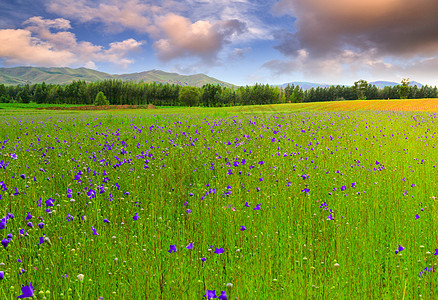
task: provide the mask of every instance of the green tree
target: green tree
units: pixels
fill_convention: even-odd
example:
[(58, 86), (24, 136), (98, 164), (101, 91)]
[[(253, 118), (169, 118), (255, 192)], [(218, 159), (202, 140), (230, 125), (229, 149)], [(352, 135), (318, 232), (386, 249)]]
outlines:
[(104, 94), (104, 93), (100, 91), (96, 96), (94, 103), (95, 106), (108, 105), (109, 105), (109, 101), (108, 100)]
[(32, 96), (29, 92), (29, 85), (27, 84), (19, 91), (17, 95), (17, 99), (19, 99), (19, 102), (24, 103), (30, 103)]
[(201, 94), (200, 90), (196, 87), (190, 86), (184, 86), (180, 88), (179, 93), (179, 97), (180, 103), (184, 106), (195, 106), (198, 104)]
[(36, 103), (47, 103), (49, 91), (44, 81), (42, 84), (37, 84), (34, 90), (34, 98)]
[(356, 93), (359, 100), (365, 100), (366, 98), (366, 93), (369, 87), (369, 85), (367, 81), (363, 80), (360, 80), (355, 82), (353, 87)]
[(403, 78), (401, 82), (401, 85), (399, 85), (399, 91), (400, 99), (407, 99), (409, 95), (410, 91), (410, 87), (409, 86), (410, 82), (408, 78)]

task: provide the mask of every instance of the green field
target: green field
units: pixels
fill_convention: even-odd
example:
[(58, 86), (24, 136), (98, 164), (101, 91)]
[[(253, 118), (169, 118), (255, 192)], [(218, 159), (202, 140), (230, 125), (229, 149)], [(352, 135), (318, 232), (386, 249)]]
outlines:
[(202, 299), (204, 295), (223, 299), (262, 299), (437, 299), (438, 278), (434, 268), (438, 263), (437, 142), (438, 123), (434, 99), (396, 101), (356, 101), (221, 108), (161, 108), (154, 110), (129, 110), (97, 112), (36, 110), (32, 108), (1, 107), (0, 112), (0, 273), (0, 298), (11, 299), (33, 292), (36, 299)]

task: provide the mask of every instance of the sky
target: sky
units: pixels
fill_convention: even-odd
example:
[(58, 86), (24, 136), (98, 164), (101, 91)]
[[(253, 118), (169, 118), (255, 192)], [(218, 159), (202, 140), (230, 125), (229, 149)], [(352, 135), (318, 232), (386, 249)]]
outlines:
[(238, 85), (251, 85), (257, 83), (279, 84), (298, 81), (351, 85), (360, 78), (369, 81), (383, 80), (400, 82), (404, 78), (435, 86), (438, 82), (438, 1), (434, 0), (257, 0), (253, 1), (239, 0), (144, 0), (0, 0), (0, 67), (23, 66), (89, 68), (113, 74), (140, 72), (155, 69), (189, 75), (201, 73)]

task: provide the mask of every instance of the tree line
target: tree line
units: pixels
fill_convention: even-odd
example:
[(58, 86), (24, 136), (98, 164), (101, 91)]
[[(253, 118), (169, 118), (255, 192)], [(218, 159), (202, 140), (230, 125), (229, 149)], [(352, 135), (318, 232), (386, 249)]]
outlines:
[(285, 103), (295, 103), (329, 101), (368, 99), (393, 99), (438, 98), (438, 88), (425, 85), (421, 87), (409, 86), (409, 79), (403, 79), (400, 85), (379, 88), (369, 84), (364, 80), (359, 80), (352, 86), (342, 86), (318, 87), (304, 90), (299, 86), (293, 84), (281, 87), (264, 84), (257, 84), (252, 86), (230, 87), (224, 87), (219, 85), (207, 84), (202, 87), (182, 86), (174, 84), (168, 84), (124, 81), (112, 79), (98, 82), (75, 81), (69, 84), (63, 85), (54, 84), (0, 85), (0, 103), (11, 103), (15, 102), (22, 103), (71, 104), (85, 104), (90, 105), (95, 104), (96, 96), (101, 92), (106, 98), (107, 103), (111, 105), (143, 105), (152, 104), (158, 106), (199, 106), (212, 107)]

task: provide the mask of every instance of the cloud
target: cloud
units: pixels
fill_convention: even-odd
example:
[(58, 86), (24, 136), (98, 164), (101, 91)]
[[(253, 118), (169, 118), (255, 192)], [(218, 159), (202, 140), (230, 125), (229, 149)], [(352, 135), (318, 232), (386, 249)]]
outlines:
[[(134, 61), (127, 58), (128, 54), (134, 51), (138, 51), (143, 43), (132, 39), (128, 39), (121, 42), (117, 42), (111, 43), (107, 49), (86, 41), (77, 41), (75, 34), (64, 30), (71, 29), (70, 21), (60, 18), (52, 20), (39, 17), (32, 17), (22, 24), (27, 26), (23, 29), (10, 29), (0, 30), (0, 57), (8, 65), (20, 64), (42, 66), (95, 66), (95, 62), (110, 62), (125, 67)], [(55, 32), (52, 30), (59, 30)]]
[(244, 48), (234, 48), (232, 52), (229, 54), (228, 58), (231, 59), (242, 59), (244, 58), (246, 53), (250, 52), (252, 49), (251, 47), (248, 47)]
[[(281, 0), (273, 7), (272, 12), (279, 14), (286, 13), (297, 17), (295, 24), (296, 32), (292, 35), (286, 36), (285, 42), (291, 42), (294, 38), (300, 46), (315, 56), (327, 56), (342, 50), (347, 46), (358, 51), (372, 48), (377, 49), (378, 55), (394, 55), (406, 57), (411, 57), (418, 54), (427, 55), (436, 54), (438, 50), (438, 2), (434, 0), (421, 0), (417, 1), (401, 0), (374, 0), (362, 1), (340, 0), (327, 1), (323, 0)], [(284, 43), (277, 48), (284, 53), (288, 55), (293, 55), (294, 46), (288, 50)]]
[(153, 21), (154, 17), (166, 13), (171, 6), (175, 9), (181, 6), (178, 2), (170, 1), (164, 1), (161, 6), (148, 3), (148, 1), (128, 0), (114, 0), (104, 1), (100, 0), (96, 1), (84, 0), (70, 1), (72, 0), (58, 0), (50, 1), (47, 5), (48, 11), (82, 22), (88, 22), (101, 23), (105, 25), (107, 29), (118, 32), (127, 29), (132, 29), (138, 32), (153, 34), (157, 31)]
[(4, 64), (11, 65), (17, 64), (21, 65), (52, 66), (66, 66), (74, 61), (74, 55), (68, 51), (54, 51), (50, 45), (32, 37), (30, 31), (19, 29), (4, 29), (0, 31), (0, 58), (4, 59)]
[(245, 26), (242, 22), (235, 20), (219, 21), (215, 23), (211, 23), (208, 21), (198, 21), (193, 23), (187, 18), (173, 14), (169, 14), (159, 19), (157, 25), (163, 33), (165, 38), (160, 39), (154, 43), (154, 48), (156, 49), (158, 57), (163, 60), (169, 60), (183, 56), (195, 56), (199, 57), (206, 62), (211, 62), (215, 60), (217, 52), (222, 49), (223, 45), (229, 42), (230, 38), (236, 34), (240, 34), (245, 31)]
[[(279, 0), (270, 10), (275, 16), (290, 15), (296, 18), (293, 27), (273, 32), (278, 43), (274, 48), (289, 58), (285, 60), (273, 60), (266, 62), (263, 66), (270, 69), (277, 74), (300, 72), (309, 76), (318, 77), (323, 74), (330, 76), (330, 67), (333, 74), (342, 76), (342, 72), (350, 72), (349, 77), (362, 73), (375, 74), (377, 70), (384, 73), (389, 72), (414, 72), (418, 75), (418, 69), (426, 58), (436, 58), (438, 51), (438, 2), (434, 0), (421, 0), (417, 1), (401, 0), (373, 0), (365, 1), (335, 0), (331, 1), (321, 0)], [(306, 64), (300, 56), (300, 51), (305, 51), (307, 55)], [(388, 61), (395, 62), (390, 65)]]

